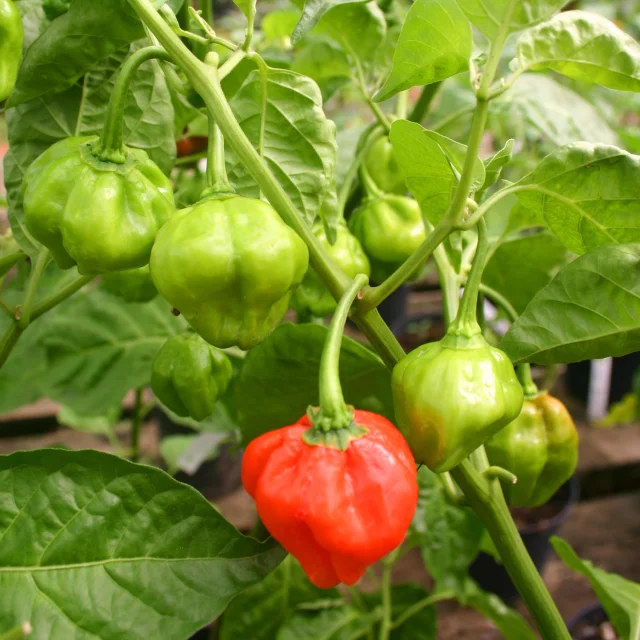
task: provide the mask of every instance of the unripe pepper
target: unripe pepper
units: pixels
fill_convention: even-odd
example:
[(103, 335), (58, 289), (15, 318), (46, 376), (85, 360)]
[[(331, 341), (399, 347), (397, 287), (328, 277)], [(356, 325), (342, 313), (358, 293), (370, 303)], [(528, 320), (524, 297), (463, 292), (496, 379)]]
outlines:
[(236, 345), (246, 350), (263, 341), (281, 321), (288, 308), (292, 291), (302, 281), (308, 265), (308, 249), (298, 235), (282, 221), (270, 204), (260, 200), (228, 194), (211, 196), (188, 208), (180, 211), (159, 232), (152, 252), (150, 265), (153, 281), (161, 295), (180, 311), (193, 328), (212, 345), (222, 348)]
[(562, 402), (545, 392), (540, 393), (525, 386), (526, 397), (520, 415), (507, 426), (487, 441), (485, 447), (490, 464), (502, 467), (517, 477), (516, 484), (505, 484), (503, 488), (509, 505), (521, 507), (533, 507), (545, 504), (571, 476), (576, 469), (578, 458), (578, 433), (572, 418)]
[(387, 136), (381, 136), (371, 144), (366, 153), (364, 164), (372, 180), (382, 192), (401, 195), (407, 192), (404, 175), (394, 153), (391, 142)]
[(397, 421), (410, 446), (417, 462), (424, 463), (434, 472), (445, 472), (457, 465), (489, 438), (517, 417), (523, 404), (523, 392), (510, 360), (503, 352), (487, 343), (476, 320), (477, 291), (486, 257), (486, 229), (482, 221), (482, 235), (458, 314), (441, 341), (423, 345), (409, 354), (395, 366), (392, 377), (392, 387)]
[(349, 228), (360, 242), (371, 263), (371, 277), (374, 282), (381, 283), (399, 267), (426, 239), (426, 232), (420, 208), (417, 202), (410, 198), (394, 195), (382, 195), (378, 197), (367, 198), (361, 206), (352, 213), (349, 222)]
[(225, 353), (207, 343), (195, 333), (188, 332), (168, 339), (155, 357), (152, 367), (151, 387), (158, 399), (172, 411), (182, 417), (189, 416), (199, 422), (212, 414), (216, 403), (228, 387), (232, 374), (232, 365)]
[[(319, 222), (314, 225), (313, 230), (316, 237), (333, 260), (351, 280), (358, 274), (370, 275), (370, 266), (369, 261), (357, 238), (351, 234), (344, 222), (340, 223), (337, 228), (337, 237), (333, 246), (329, 242), (323, 224)], [(333, 313), (337, 305), (336, 301), (315, 272), (310, 266), (301, 284), (294, 292), (291, 301), (291, 306), (295, 311), (319, 317), (324, 317)]]
[(19, 11), (12, 0), (0, 0), (0, 101), (6, 99), (14, 88), (21, 60), (24, 32)]
[(158, 292), (151, 278), (149, 266), (145, 265), (144, 267), (129, 270), (105, 273), (102, 279), (103, 283), (106, 290), (113, 295), (123, 298), (126, 302), (139, 303), (148, 302), (157, 296)]
[(243, 458), (242, 479), (245, 489), (255, 499), (259, 516), (273, 537), (298, 559), (312, 583), (320, 588), (330, 588), (342, 582), (351, 585), (358, 581), (367, 568), (402, 543), (416, 508), (418, 493), (416, 467), (410, 451), (400, 432), (382, 416), (345, 406), (338, 377), (338, 361), (343, 329), (351, 301), (367, 280), (366, 276), (358, 276), (341, 301), (334, 316), (321, 361), (320, 380), (320, 409), (310, 411), (295, 424), (262, 435), (249, 444)]

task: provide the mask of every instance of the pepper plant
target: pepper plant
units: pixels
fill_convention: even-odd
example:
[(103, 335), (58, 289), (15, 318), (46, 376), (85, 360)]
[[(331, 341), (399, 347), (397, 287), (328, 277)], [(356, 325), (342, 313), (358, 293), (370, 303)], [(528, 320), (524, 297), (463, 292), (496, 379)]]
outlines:
[[(564, 406), (532, 383), (530, 367), (625, 355), (640, 348), (640, 158), (637, 131), (624, 124), (640, 103), (640, 50), (628, 14), (601, 16), (596, 5), (564, 10), (565, 0), (296, 1), (288, 6), (256, 6), (255, 0), (238, 0), (235, 18), (214, 16), (211, 4), (177, 0), (0, 0), (0, 87), (9, 141), (4, 170), (10, 228), (0, 243), (0, 409), (7, 411), (47, 395), (62, 404), (60, 422), (114, 436), (125, 394), (135, 389), (130, 450), (119, 456), (94, 451), (40, 450), (0, 456), (0, 632), (9, 637), (185, 638), (218, 617), (219, 638), (436, 638), (436, 602), (452, 598), (489, 616), (508, 639), (535, 637), (523, 619), (472, 581), (466, 573), (487, 532), (543, 638), (569, 638), (557, 608), (523, 545), (506, 503), (533, 506), (545, 502), (576, 469), (576, 429)], [(160, 444), (173, 469), (189, 454), (208, 458), (222, 438), (247, 447), (241, 476), (261, 518), (250, 535), (241, 535), (201, 494), (140, 460), (139, 438), (149, 385), (167, 413), (193, 429), (193, 435)], [(377, 307), (433, 264), (442, 294), (446, 336), (406, 354)], [(400, 556), (418, 547), (435, 589), (392, 583), (393, 568)], [(510, 326), (501, 333), (484, 313), (487, 299)], [(359, 341), (342, 335), (348, 315), (359, 329)], [(379, 560), (366, 589), (352, 587)], [(622, 629), (628, 608), (615, 609)]]

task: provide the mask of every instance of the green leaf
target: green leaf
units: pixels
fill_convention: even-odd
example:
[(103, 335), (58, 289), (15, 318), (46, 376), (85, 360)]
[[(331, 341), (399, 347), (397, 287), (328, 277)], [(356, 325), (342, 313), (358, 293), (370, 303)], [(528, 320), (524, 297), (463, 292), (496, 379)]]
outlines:
[(22, 640), (28, 636), (32, 633), (32, 629), (31, 625), (27, 621), (21, 625), (5, 633), (0, 634), (0, 640)]
[(514, 144), (515, 140), (511, 139), (505, 143), (503, 148), (498, 151), (485, 162), (485, 181), (482, 186), (482, 190), (486, 190), (497, 182), (500, 178), (503, 168), (509, 164), (512, 158)]
[(263, 17), (260, 26), (264, 39), (267, 44), (290, 43), (290, 37), (300, 17), (300, 12), (294, 9), (284, 9), (272, 11)]
[(69, 406), (63, 406), (58, 412), (56, 418), (57, 422), (62, 425), (73, 429), (79, 431), (105, 436), (109, 438), (113, 438), (115, 433), (114, 428), (120, 417), (122, 408), (118, 405), (107, 410), (104, 415), (88, 416), (80, 414)]
[(592, 104), (569, 88), (562, 85), (547, 75), (529, 73), (523, 75), (513, 87), (491, 102), (490, 106), (492, 130), (502, 132), (504, 137), (526, 138), (535, 142), (541, 141), (558, 146), (578, 141), (613, 145), (618, 144), (618, 136)]
[[(319, 365), (323, 346), (328, 331), (326, 327), (312, 324), (284, 324), (262, 343), (248, 352), (241, 371), (234, 383), (234, 403), (243, 437), (246, 442), (268, 431), (295, 423), (304, 415), (309, 405), (317, 405), (319, 401), (318, 390)], [(345, 336), (343, 340), (340, 361), (340, 378), (346, 402), (358, 408), (376, 412), (393, 421), (394, 415), (391, 394), (390, 373), (376, 354), (363, 345)]]
[(256, 13), (256, 0), (233, 0), (234, 3), (240, 10), (249, 21), (253, 21)]
[(292, 557), (288, 556), (281, 565), (261, 582), (247, 589), (234, 600), (224, 614), (220, 629), (220, 640), (236, 640), (243, 638), (254, 640), (274, 640), (280, 628), (299, 606), (320, 601), (342, 603), (342, 598), (335, 589), (323, 590), (313, 586), (306, 577), (300, 566)]
[[(390, 635), (390, 640), (437, 640), (437, 609), (432, 605), (423, 608), (399, 626), (393, 629)], [(422, 586), (415, 584), (402, 584), (393, 586), (391, 591), (392, 603), (392, 616), (395, 621), (410, 607), (426, 599), (430, 595)]]
[(518, 612), (508, 606), (495, 594), (484, 592), (469, 578), (465, 587), (465, 603), (475, 609), (484, 616), (493, 622), (507, 640), (536, 640), (537, 636)]
[(512, 237), (502, 242), (492, 255), (485, 268), (482, 279), (484, 283), (505, 296), (520, 315), (534, 296), (549, 283), (562, 267), (570, 260), (571, 255), (560, 241), (547, 231), (539, 233)]
[(500, 346), (515, 363), (526, 361), (541, 364), (566, 363), (612, 356), (621, 356), (640, 350), (640, 244), (607, 245), (591, 251), (564, 267), (552, 281), (536, 295), (502, 340)]
[(484, 531), (483, 524), (470, 508), (451, 504), (446, 495), (440, 477), (424, 466), (418, 471), (419, 493), (418, 506), (409, 531), (409, 542), (420, 547), (425, 567), (439, 585), (458, 590), (464, 581), (468, 567), (478, 554)]
[(335, 607), (313, 611), (297, 611), (283, 624), (274, 640), (350, 640), (355, 637), (362, 637), (372, 625), (371, 619), (353, 606), (345, 605), (340, 607)]
[(316, 82), (321, 90), (323, 100), (328, 100), (341, 86), (350, 81), (352, 70), (347, 56), (337, 44), (327, 40), (319, 40), (310, 43), (297, 54), (292, 64), (291, 70), (295, 72), (309, 77)]
[(586, 577), (597, 595), (619, 637), (623, 639), (636, 638), (640, 637), (640, 584), (631, 581), (613, 573), (606, 572), (596, 567), (589, 561), (581, 560), (570, 545), (564, 539), (554, 536), (551, 541), (556, 552), (568, 567)]
[[(280, 184), (309, 222), (313, 221), (318, 212), (326, 191), (332, 183), (337, 153), (334, 123), (326, 117), (322, 109), (322, 98), (316, 84), (309, 78), (287, 70), (269, 69), (267, 77), (267, 101), (264, 142), (264, 159)], [(258, 149), (260, 136), (262, 85), (259, 72), (253, 71), (230, 103), (243, 131)], [(230, 180), (238, 193), (251, 197), (259, 197), (259, 189), (249, 172), (229, 148), (228, 153), (228, 172)]]
[(364, 2), (368, 0), (306, 0), (302, 13), (295, 27), (291, 37), (292, 44), (299, 42), (318, 22), (329, 10), (337, 6), (357, 2)]
[(48, 364), (46, 375), (46, 393), (53, 399), (67, 405), (83, 415), (102, 415), (114, 406), (119, 405), (128, 389), (141, 387), (150, 384), (152, 360), (167, 338), (184, 330), (185, 322), (171, 314), (169, 305), (160, 298), (146, 304), (131, 304), (98, 289), (89, 294), (77, 297), (60, 312), (48, 318), (38, 341), (46, 349)]
[(581, 254), (600, 245), (640, 241), (640, 158), (615, 147), (585, 143), (576, 143), (559, 149), (545, 158), (534, 171), (517, 183), (518, 190), (516, 194), (523, 206), (541, 215), (555, 235), (574, 253)]
[[(462, 169), (467, 147), (435, 132), (426, 130), (419, 124), (402, 120), (392, 123), (390, 137), (394, 152), (405, 176), (406, 184), (431, 222), (435, 224), (441, 220), (448, 208), (458, 183), (458, 179), (452, 168), (459, 174)], [(479, 189), (485, 183), (485, 168), (479, 158), (475, 160), (472, 176), (471, 191)]]
[(50, 24), (50, 20), (47, 18), (43, 9), (43, 0), (15, 0), (15, 5), (21, 16), (24, 31), (23, 52), (26, 52), (31, 45)]
[(411, 7), (406, 17), (395, 51), (391, 74), (375, 97), (375, 101), (383, 101), (402, 91), (415, 86), (432, 84), (467, 70), (471, 56), (473, 43), (471, 26), (455, 0), (417, 0)]
[(617, 27), (612, 21), (596, 14), (583, 11), (569, 11), (559, 14), (550, 20), (522, 34), (517, 42), (517, 57), (520, 69), (537, 71), (551, 69), (568, 77), (624, 91), (640, 92), (640, 45), (630, 36)]
[[(129, 51), (128, 47), (115, 53), (98, 64), (76, 85), (60, 94), (52, 94), (8, 110), (6, 116), (10, 149), (4, 159), (4, 177), (10, 209), (10, 219), (14, 236), (23, 250), (33, 257), (38, 253), (39, 245), (29, 234), (25, 226), (21, 187), (23, 176), (30, 164), (53, 143), (70, 136), (99, 134), (103, 126), (107, 106), (119, 68)], [(175, 145), (173, 126), (174, 113), (164, 75), (156, 61), (143, 64), (135, 75), (135, 81), (125, 101), (124, 118), (124, 142), (134, 147), (144, 149), (163, 171), (169, 173), (175, 159)]]
[(202, 433), (198, 434), (174, 435), (163, 438), (160, 443), (160, 453), (167, 467), (168, 474), (175, 475), (179, 470), (191, 475), (195, 474), (204, 462), (215, 459), (220, 451), (220, 445), (228, 438), (223, 434)]
[(15, 453), (0, 458), (0, 632), (28, 621), (33, 626), (33, 640), (63, 640), (95, 637), (134, 640), (144, 637), (186, 639), (198, 629), (217, 617), (236, 595), (271, 572), (283, 558), (283, 550), (271, 540), (265, 543), (243, 536), (195, 490), (174, 480), (162, 471), (95, 451), (72, 452), (58, 449)]
[(505, 22), (506, 16), (513, 5), (513, 12), (507, 28), (508, 33), (519, 31), (543, 21), (547, 19), (566, 4), (568, 0), (458, 0), (458, 3), (469, 19), (489, 40), (494, 40)]

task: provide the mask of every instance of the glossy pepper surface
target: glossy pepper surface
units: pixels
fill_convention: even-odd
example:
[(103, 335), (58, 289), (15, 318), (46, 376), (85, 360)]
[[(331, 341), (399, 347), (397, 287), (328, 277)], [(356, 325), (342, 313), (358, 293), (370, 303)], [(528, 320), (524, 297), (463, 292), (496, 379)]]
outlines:
[(357, 237), (370, 260), (372, 281), (380, 284), (399, 267), (426, 240), (426, 232), (420, 208), (416, 201), (407, 197), (392, 195), (384, 195), (380, 197), (367, 199), (350, 217), (349, 226), (352, 233)]
[(391, 143), (387, 136), (382, 136), (373, 142), (367, 152), (364, 163), (367, 170), (371, 178), (380, 190), (386, 193), (402, 195), (407, 192), (404, 176), (400, 166), (395, 157)]
[(157, 230), (168, 221), (174, 211), (172, 186), (170, 181), (142, 150), (123, 147), (124, 163), (109, 162), (99, 159), (92, 151), (98, 136), (63, 139), (54, 144), (34, 161), (26, 172), (23, 183), (25, 221), (30, 234), (50, 250), (58, 267), (69, 268), (77, 264), (79, 272), (83, 274), (97, 274), (141, 267), (148, 263)]
[(490, 464), (505, 468), (517, 477), (517, 483), (504, 485), (505, 495), (510, 505), (531, 507), (545, 504), (552, 496), (571, 476), (575, 470), (578, 458), (578, 433), (572, 418), (563, 403), (546, 392), (525, 400), (520, 416), (488, 440), (485, 445)]
[(423, 345), (406, 356), (393, 368), (392, 383), (395, 410), (398, 423), (408, 442), (417, 462), (426, 464), (432, 471), (439, 472), (450, 470), (493, 435), (517, 417), (523, 404), (523, 392), (510, 361), (503, 352), (489, 345), (480, 333), (469, 338), (447, 334), (441, 341)]
[(212, 414), (217, 401), (227, 388), (232, 376), (232, 365), (225, 353), (207, 343), (195, 333), (188, 332), (168, 339), (158, 353), (152, 365), (151, 387), (158, 399), (172, 411), (182, 417), (188, 416), (200, 422)]
[(140, 303), (147, 302), (156, 297), (158, 293), (152, 281), (148, 264), (143, 267), (129, 270), (105, 273), (102, 279), (103, 283), (107, 291), (114, 295), (123, 298), (126, 302)]
[(6, 99), (13, 89), (15, 84), (21, 59), (24, 36), (24, 32), (19, 11), (12, 0), (0, 0), (0, 101)]
[(274, 209), (264, 201), (233, 195), (211, 197), (177, 213), (158, 235), (152, 253), (150, 266), (153, 280), (160, 294), (180, 311), (193, 328), (208, 342), (221, 348), (237, 345), (246, 350), (263, 341), (281, 321), (288, 308), (292, 291), (301, 282), (308, 267), (308, 249), (297, 234), (282, 221)]
[[(344, 273), (351, 279), (360, 274), (370, 275), (370, 263), (359, 241), (348, 229), (345, 223), (340, 223), (337, 228), (337, 235), (336, 242), (331, 246), (322, 223), (315, 223), (314, 228), (314, 233), (327, 252)], [(310, 314), (319, 317), (324, 317), (333, 313), (337, 305), (335, 300), (313, 269), (309, 267), (303, 280), (292, 296), (291, 307), (298, 312)]]
[(353, 421), (365, 431), (363, 435), (351, 440), (345, 450), (328, 446), (307, 444), (302, 436), (312, 427), (306, 415), (297, 424), (263, 434), (248, 445), (243, 458), (242, 479), (245, 489), (255, 499), (260, 518), (273, 537), (290, 553), (298, 559), (312, 583), (321, 588), (330, 588), (342, 582), (351, 586), (358, 581), (366, 569), (402, 543), (416, 508), (418, 491), (415, 464), (406, 442), (398, 430), (385, 418), (370, 412), (355, 410)]

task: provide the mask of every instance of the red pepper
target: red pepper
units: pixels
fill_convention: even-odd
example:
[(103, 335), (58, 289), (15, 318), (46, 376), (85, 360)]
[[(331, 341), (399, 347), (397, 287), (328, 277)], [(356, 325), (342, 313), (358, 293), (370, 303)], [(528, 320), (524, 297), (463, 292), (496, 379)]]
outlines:
[(273, 537), (290, 553), (298, 559), (312, 583), (321, 588), (331, 588), (342, 582), (349, 585), (355, 584), (369, 566), (379, 560), (402, 543), (416, 509), (418, 493), (415, 462), (408, 446), (402, 435), (388, 420), (374, 413), (357, 410), (353, 413), (353, 422), (357, 435), (350, 437), (345, 449), (323, 444), (309, 444), (302, 436), (313, 428), (307, 415), (293, 425), (264, 434), (249, 444), (243, 459), (242, 479), (245, 489), (255, 499), (260, 518)]

